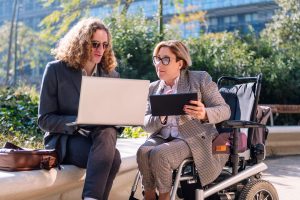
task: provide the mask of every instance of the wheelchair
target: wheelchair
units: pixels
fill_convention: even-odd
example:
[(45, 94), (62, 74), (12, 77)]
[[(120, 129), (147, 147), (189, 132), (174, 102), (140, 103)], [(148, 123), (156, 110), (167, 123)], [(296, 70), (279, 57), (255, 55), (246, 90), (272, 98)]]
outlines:
[[(194, 163), (192, 158), (184, 160), (180, 165), (173, 173), (173, 185), (171, 193), (171, 200), (179, 199), (192, 200), (235, 200), (279, 200), (278, 195), (276, 190), (270, 182), (262, 179), (262, 171), (267, 170), (267, 165), (263, 163), (266, 152), (265, 147), (268, 131), (265, 124), (267, 120), (263, 119), (264, 124), (260, 123), (263, 117), (267, 119), (270, 113), (270, 108), (264, 108), (258, 107), (259, 96), (261, 89), (262, 73), (254, 77), (232, 77), (224, 76), (218, 79), (217, 84), (220, 92), (224, 99), (231, 109), (231, 115), (230, 119), (221, 123), (216, 125), (220, 134), (215, 140), (219, 137), (224, 137), (228, 139), (230, 145), (220, 144), (216, 146), (216, 153), (225, 153), (229, 154), (229, 158), (221, 173), (218, 178), (208, 185), (202, 186)], [(134, 196), (140, 177), (139, 171), (134, 182), (129, 200), (135, 200)], [(257, 113), (260, 108), (264, 112), (259, 118)]]

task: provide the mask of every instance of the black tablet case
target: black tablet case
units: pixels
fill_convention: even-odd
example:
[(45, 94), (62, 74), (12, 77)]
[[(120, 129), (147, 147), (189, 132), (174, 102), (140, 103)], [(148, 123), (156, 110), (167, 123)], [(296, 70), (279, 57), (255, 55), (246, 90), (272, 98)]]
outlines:
[(190, 100), (197, 100), (197, 93), (181, 93), (177, 94), (172, 94), (154, 95), (150, 95), (150, 100), (152, 116), (161, 116), (180, 115), (185, 115), (185, 113), (183, 110), (184, 105), (188, 105)]

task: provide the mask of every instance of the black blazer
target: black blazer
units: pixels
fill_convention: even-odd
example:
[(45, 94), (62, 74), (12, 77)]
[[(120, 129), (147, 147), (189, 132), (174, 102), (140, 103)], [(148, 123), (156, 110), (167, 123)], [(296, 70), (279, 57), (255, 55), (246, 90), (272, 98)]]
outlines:
[[(67, 66), (66, 62), (60, 61), (54, 61), (47, 64), (44, 73), (41, 87), (39, 108), (38, 111), (38, 124), (41, 129), (46, 132), (44, 139), (46, 149), (57, 149), (59, 153), (60, 159), (62, 161), (65, 155), (67, 138), (73, 134), (75, 127), (66, 126), (66, 123), (72, 122), (76, 120), (78, 110), (82, 73), (81, 69), (75, 69)], [(115, 71), (106, 74), (99, 65), (98, 67), (97, 75), (103, 77), (109, 77), (118, 78), (119, 74)]]

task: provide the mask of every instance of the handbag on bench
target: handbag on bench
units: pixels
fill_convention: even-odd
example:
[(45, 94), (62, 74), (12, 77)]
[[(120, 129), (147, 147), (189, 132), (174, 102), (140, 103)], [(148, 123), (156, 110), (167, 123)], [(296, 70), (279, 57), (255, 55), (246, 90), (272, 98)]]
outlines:
[(58, 166), (58, 157), (56, 152), (53, 148), (53, 150), (39, 149), (35, 150), (29, 149), (24, 149), (13, 144), (9, 142), (6, 142), (3, 148), (0, 148), (0, 170), (9, 171), (22, 171), (33, 170), (44, 169), (49, 170), (54, 167)]

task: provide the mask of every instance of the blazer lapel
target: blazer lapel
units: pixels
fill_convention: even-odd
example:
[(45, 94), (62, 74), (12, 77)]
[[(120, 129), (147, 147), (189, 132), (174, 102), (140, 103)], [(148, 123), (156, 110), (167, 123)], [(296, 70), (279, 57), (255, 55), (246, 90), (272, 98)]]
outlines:
[(156, 88), (154, 89), (153, 94), (154, 94), (158, 95), (163, 93), (164, 87), (163, 81), (162, 80), (158, 81), (157, 85), (158, 84)]
[[(177, 93), (187, 93), (191, 92), (191, 87), (189, 81), (189, 77), (188, 72), (185, 68), (184, 70), (181, 70), (181, 72), (179, 80), (177, 89)], [(181, 115), (177, 120), (178, 125), (182, 125), (192, 119), (191, 118), (189, 115)]]
[(180, 76), (177, 89), (177, 93), (189, 93), (191, 89), (189, 82), (188, 72), (185, 68), (184, 70), (181, 70)]
[(81, 70), (71, 70), (72, 75), (71, 78), (72, 82), (75, 86), (76, 90), (79, 96), (80, 94), (81, 84), (82, 78), (82, 74)]

